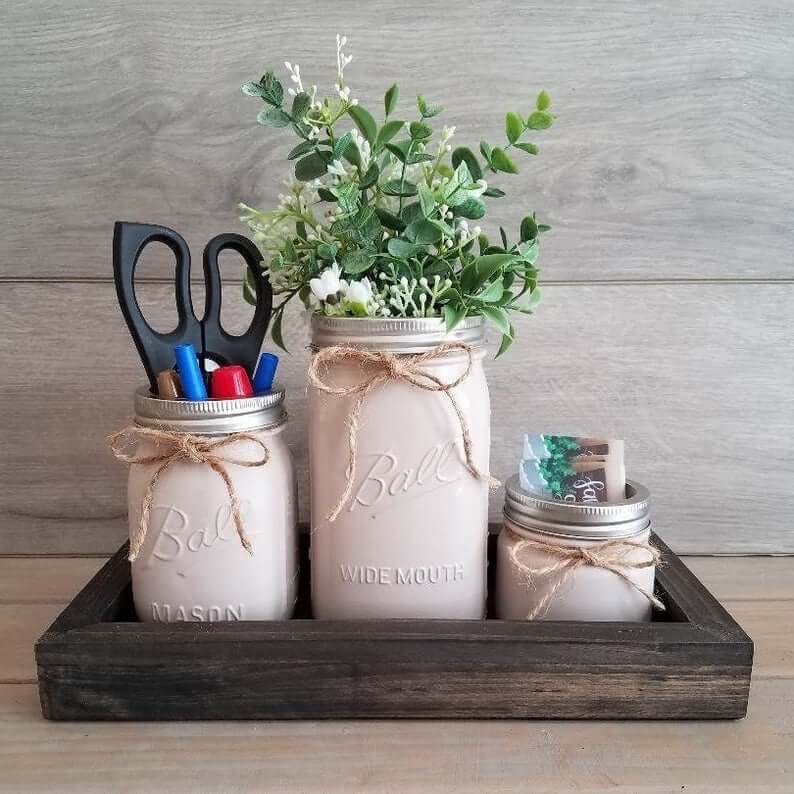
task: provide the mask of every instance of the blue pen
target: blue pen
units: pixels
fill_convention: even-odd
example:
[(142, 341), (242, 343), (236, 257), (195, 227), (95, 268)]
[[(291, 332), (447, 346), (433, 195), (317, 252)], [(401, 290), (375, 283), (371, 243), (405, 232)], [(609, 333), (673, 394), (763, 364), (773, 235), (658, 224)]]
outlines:
[(202, 375), (195, 350), (192, 344), (176, 345), (174, 350), (176, 365), (185, 397), (189, 400), (196, 401), (209, 399), (205, 382)]
[(253, 389), (256, 394), (266, 392), (271, 390), (279, 360), (278, 356), (271, 353), (261, 353), (254, 375), (253, 382)]

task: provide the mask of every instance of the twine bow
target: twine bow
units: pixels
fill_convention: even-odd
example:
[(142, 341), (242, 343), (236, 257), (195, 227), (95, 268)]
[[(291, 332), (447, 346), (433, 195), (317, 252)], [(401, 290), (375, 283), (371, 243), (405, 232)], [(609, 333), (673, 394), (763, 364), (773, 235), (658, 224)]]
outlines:
[[(149, 481), (144, 494), (138, 530), (130, 539), (129, 561), (134, 561), (139, 554), (147, 535), (155, 488), (162, 474), (174, 463), (185, 462), (207, 465), (220, 476), (226, 487), (230, 500), (231, 512), (240, 542), (244, 549), (253, 557), (253, 548), (243, 525), (239, 498), (225, 465), (230, 464), (243, 467), (257, 467), (265, 465), (269, 459), (269, 450), (261, 440), (252, 434), (240, 432), (217, 439), (196, 435), (138, 426), (129, 426), (109, 436), (110, 447), (116, 458), (127, 463), (137, 465), (160, 464)], [(262, 457), (253, 461), (235, 459), (218, 453), (221, 448), (242, 440), (247, 440), (257, 444), (262, 448)], [(146, 456), (127, 453), (124, 449), (131, 441), (152, 441), (158, 447), (162, 446), (168, 448), (160, 453)]]
[[(335, 507), (327, 516), (329, 522), (335, 521), (349, 499), (353, 488), (358, 458), (358, 435), (361, 412), (365, 399), (377, 388), (389, 382), (406, 382), (421, 390), (444, 394), (450, 402), (458, 419), (462, 436), (466, 468), (475, 479), (485, 481), (492, 487), (498, 487), (499, 483), (488, 474), (481, 473), (474, 464), (472, 441), (467, 421), (452, 391), (456, 387), (465, 381), (471, 373), (472, 363), (471, 346), (461, 342), (442, 343), (426, 353), (411, 355), (398, 355), (381, 351), (370, 351), (347, 346), (334, 346), (320, 349), (312, 358), (309, 369), (309, 377), (312, 385), (320, 391), (333, 396), (358, 396), (348, 420), (349, 463), (346, 475), (346, 485)], [(345, 361), (353, 361), (375, 368), (374, 374), (358, 383), (350, 386), (333, 386), (324, 381), (320, 372), (330, 364)], [(425, 364), (441, 357), (452, 351), (464, 351), (467, 357), (467, 367), (454, 381), (447, 383), (421, 368)]]
[[(529, 621), (545, 615), (558, 591), (567, 583), (577, 570), (585, 566), (604, 569), (613, 573), (640, 593), (658, 610), (665, 611), (665, 605), (653, 594), (634, 582), (626, 573), (626, 569), (642, 569), (660, 564), (661, 555), (658, 549), (648, 542), (639, 542), (617, 539), (605, 542), (596, 547), (584, 548), (561, 546), (522, 538), (510, 548), (509, 557), (512, 563), (531, 585), (533, 577), (541, 577), (562, 573), (551, 588), (526, 616)], [(553, 562), (545, 566), (533, 568), (519, 558), (525, 551), (539, 551), (554, 558)], [(644, 552), (644, 559), (627, 561), (626, 556), (638, 550)]]

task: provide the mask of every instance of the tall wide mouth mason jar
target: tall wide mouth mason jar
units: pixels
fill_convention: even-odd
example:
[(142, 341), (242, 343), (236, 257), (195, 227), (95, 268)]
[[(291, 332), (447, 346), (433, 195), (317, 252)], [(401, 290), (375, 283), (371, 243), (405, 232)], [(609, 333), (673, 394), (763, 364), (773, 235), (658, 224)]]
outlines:
[[(131, 543), (140, 535), (143, 504), (150, 495), (150, 509), (141, 547), (131, 564), (134, 602), (139, 620), (153, 622), (287, 619), (292, 613), (297, 595), (297, 536), (295, 478), (292, 459), (284, 438), (286, 419), (283, 388), (276, 385), (270, 393), (239, 399), (194, 401), (157, 399), (143, 386), (135, 392), (135, 418), (136, 458), (146, 461), (129, 466), (128, 503)], [(232, 492), (251, 552), (244, 547), (236, 526)], [(189, 454), (169, 460), (186, 443), (191, 444)], [(224, 470), (228, 484), (217, 468)]]
[[(522, 491), (517, 475), (508, 480), (505, 487), (504, 524), (498, 540), (496, 600), (497, 618), (516, 620), (646, 621), (651, 619), (652, 605), (649, 595), (653, 594), (655, 574), (653, 555), (649, 548), (651, 530), (649, 490), (638, 482), (627, 480), (625, 501), (611, 503), (570, 503), (543, 497)], [(604, 561), (620, 572), (592, 563)]]
[(488, 390), (482, 364), (485, 353), (482, 317), (467, 318), (450, 333), (438, 318), (337, 318), (312, 316), (313, 361), (309, 389), (309, 439), (311, 486), (311, 528), (312, 602), (315, 617), (333, 619), (400, 618), (480, 619), (485, 615), (490, 411)]

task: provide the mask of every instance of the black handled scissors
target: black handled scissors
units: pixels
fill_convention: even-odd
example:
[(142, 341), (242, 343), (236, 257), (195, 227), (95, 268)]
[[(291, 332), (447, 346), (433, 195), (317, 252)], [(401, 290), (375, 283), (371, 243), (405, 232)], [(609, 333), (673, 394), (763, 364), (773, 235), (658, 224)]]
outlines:
[[(218, 235), (210, 240), (204, 250), (203, 265), (206, 293), (204, 315), (200, 320), (194, 312), (190, 290), (190, 252), (184, 239), (174, 231), (162, 226), (117, 221), (114, 228), (113, 251), (114, 277), (119, 304), (149, 379), (152, 392), (157, 393), (157, 373), (174, 367), (174, 346), (182, 344), (193, 344), (204, 370), (207, 359), (222, 365), (241, 363), (252, 376), (269, 323), (272, 307), (272, 288), (260, 269), (261, 255), (252, 241), (241, 235), (230, 233)], [(154, 241), (166, 244), (175, 255), (175, 297), (178, 320), (176, 328), (168, 333), (157, 332), (146, 322), (137, 300), (134, 284), (134, 274), (137, 263), (145, 246)], [(253, 317), (247, 330), (241, 335), (228, 334), (222, 326), (220, 318), (222, 291), (218, 257), (223, 250), (234, 250), (243, 257), (255, 288), (256, 303)]]

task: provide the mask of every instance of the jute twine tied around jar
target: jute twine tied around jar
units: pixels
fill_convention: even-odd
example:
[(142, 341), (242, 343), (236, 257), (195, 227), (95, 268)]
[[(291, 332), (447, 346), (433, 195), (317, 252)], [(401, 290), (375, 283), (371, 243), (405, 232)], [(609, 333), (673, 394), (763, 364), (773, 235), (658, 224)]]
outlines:
[[(144, 494), (137, 532), (131, 534), (128, 560), (134, 561), (143, 547), (148, 530), (155, 489), (159, 479), (170, 466), (178, 462), (207, 465), (221, 477), (229, 496), (232, 516), (241, 545), (253, 557), (253, 548), (243, 524), (238, 494), (226, 468), (226, 464), (244, 467), (257, 467), (265, 465), (269, 460), (270, 453), (266, 445), (258, 438), (250, 433), (238, 432), (217, 439), (191, 434), (173, 432), (161, 429), (131, 425), (109, 436), (111, 450), (117, 459), (133, 465), (159, 465), (149, 481)], [(242, 440), (251, 441), (262, 448), (262, 458), (251, 461), (235, 459), (218, 453), (222, 448)], [(151, 455), (140, 455), (128, 453), (126, 447), (135, 441), (150, 441), (164, 451)]]
[[(587, 566), (608, 570), (630, 585), (641, 594), (658, 610), (665, 611), (665, 605), (652, 593), (635, 583), (626, 573), (626, 569), (641, 569), (659, 565), (661, 561), (661, 553), (649, 542), (639, 542), (623, 539), (605, 541), (596, 547), (583, 548), (563, 546), (527, 539), (507, 528), (503, 530), (520, 539), (510, 548), (509, 557), (518, 572), (525, 577), (528, 585), (534, 586), (533, 578), (562, 574), (551, 588), (526, 616), (529, 621), (545, 616), (558, 592), (580, 568)], [(546, 566), (534, 567), (521, 560), (521, 555), (529, 551), (538, 551), (555, 559)], [(627, 556), (638, 550), (644, 552), (644, 558), (639, 560), (626, 560)]]
[[(501, 484), (489, 475), (479, 472), (473, 460), (472, 441), (468, 424), (461, 408), (451, 390), (465, 381), (472, 371), (472, 348), (463, 342), (450, 342), (441, 344), (431, 350), (421, 354), (397, 354), (381, 351), (370, 351), (349, 346), (334, 346), (322, 348), (313, 355), (309, 369), (309, 377), (313, 386), (323, 393), (336, 396), (359, 395), (348, 418), (349, 462), (346, 475), (346, 485), (336, 505), (326, 518), (330, 522), (335, 521), (348, 501), (353, 489), (358, 459), (358, 434), (362, 408), (366, 399), (375, 389), (389, 382), (405, 382), (421, 390), (443, 394), (447, 397), (455, 412), (461, 429), (466, 468), (475, 479), (487, 482), (490, 487), (497, 487)], [(325, 382), (321, 374), (329, 365), (348, 361), (361, 363), (374, 369), (375, 373), (358, 383), (348, 386), (333, 386)], [(421, 368), (425, 364), (454, 351), (463, 351), (467, 357), (467, 365), (463, 373), (449, 384)]]

